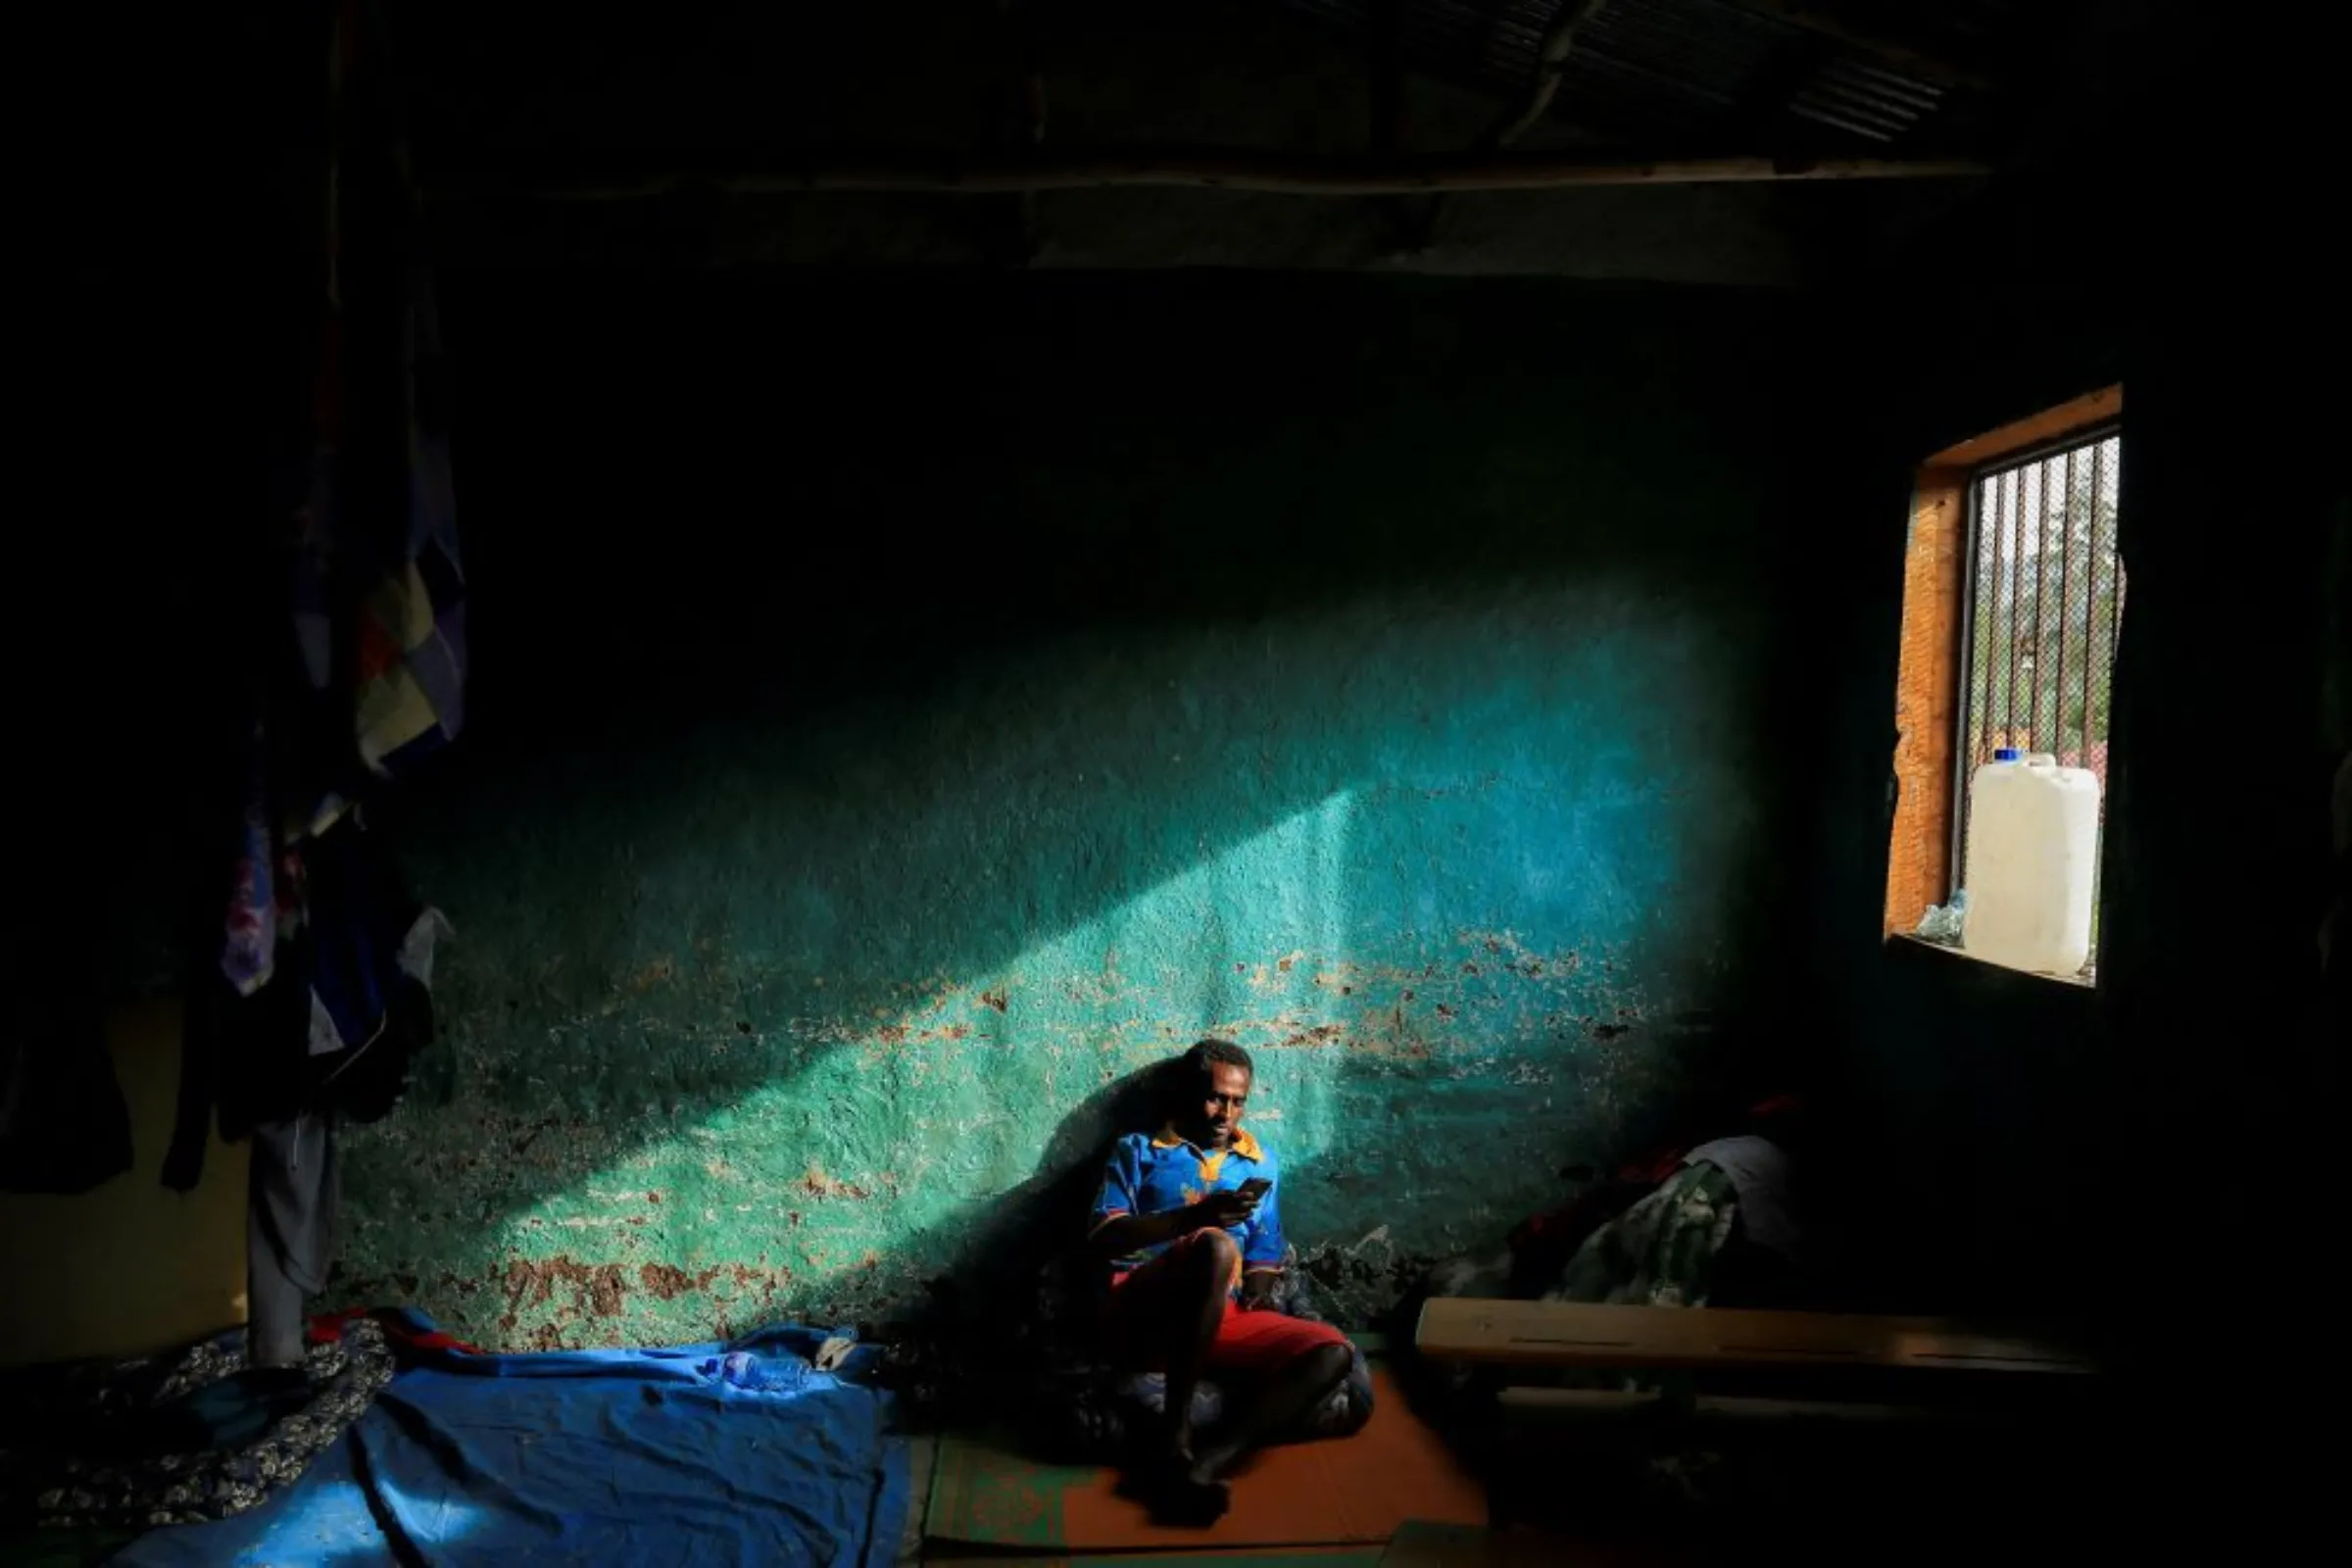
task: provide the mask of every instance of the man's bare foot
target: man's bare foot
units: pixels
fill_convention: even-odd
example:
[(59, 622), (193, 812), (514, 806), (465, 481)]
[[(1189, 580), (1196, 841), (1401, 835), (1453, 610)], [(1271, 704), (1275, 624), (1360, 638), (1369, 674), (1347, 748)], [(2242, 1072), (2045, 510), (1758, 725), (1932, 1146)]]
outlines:
[(1166, 1454), (1146, 1476), (1146, 1490), (1153, 1514), (1164, 1523), (1200, 1527), (1211, 1525), (1230, 1509), (1230, 1488), (1205, 1466), (1194, 1460), (1188, 1451)]

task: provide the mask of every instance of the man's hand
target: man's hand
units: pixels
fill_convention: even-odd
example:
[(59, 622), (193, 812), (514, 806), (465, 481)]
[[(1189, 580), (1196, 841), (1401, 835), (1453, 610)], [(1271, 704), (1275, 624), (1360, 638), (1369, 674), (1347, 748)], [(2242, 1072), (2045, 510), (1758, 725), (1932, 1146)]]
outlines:
[(1115, 1215), (1096, 1227), (1087, 1244), (1091, 1254), (1102, 1260), (1113, 1259), (1136, 1250), (1170, 1242), (1202, 1228), (1227, 1229), (1251, 1219), (1259, 1204), (1259, 1195), (1239, 1189), (1215, 1190), (1190, 1205), (1147, 1215)]
[(1192, 1205), (1190, 1211), (1200, 1226), (1222, 1229), (1243, 1223), (1252, 1216), (1258, 1204), (1257, 1196), (1236, 1189), (1212, 1191)]

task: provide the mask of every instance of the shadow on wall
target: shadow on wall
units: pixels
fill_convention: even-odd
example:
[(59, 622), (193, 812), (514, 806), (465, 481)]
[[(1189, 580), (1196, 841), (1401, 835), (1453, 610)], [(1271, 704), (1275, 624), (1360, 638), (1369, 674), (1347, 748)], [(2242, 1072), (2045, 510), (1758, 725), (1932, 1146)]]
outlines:
[[(463, 425), (477, 598), (508, 610), (481, 624), (473, 733), (412, 804), (416, 880), (460, 924), (441, 992), (448, 1047), (409, 1106), (350, 1142), (346, 1296), (415, 1300), (485, 1344), (685, 1340), (771, 1315), (861, 1315), (908, 1301), (953, 1259), (966, 1214), (1034, 1180), (1069, 1105), (1206, 1032), (1261, 1052), (1261, 1118), (1302, 1172), (1293, 1234), (1378, 1257), (1477, 1246), (1552, 1193), (1559, 1163), (1608, 1152), (1705, 1069), (1691, 1018), (1752, 1011), (1772, 982), (1773, 923), (1755, 917), (1779, 857), (1769, 542), (1785, 491), (1724, 312), (1677, 304), (1545, 318), (1561, 291), (1289, 288), (1146, 282), (923, 304), (913, 325), (959, 346), (925, 380), (873, 357), (858, 313), (661, 301), (585, 346), (562, 298), (476, 301), (514, 340), (473, 352), (472, 403), (501, 413)], [(1209, 398), (1163, 368), (1197, 364), (1204, 337), (1228, 346)], [(950, 514), (965, 525), (912, 547), (891, 548), (892, 530)], [(572, 530), (579, 519), (696, 518), (696, 526)], [(814, 413), (758, 380), (763, 367), (823, 397)]]
[(1034, 1315), (1041, 1282), (1054, 1261), (1077, 1254), (1113, 1143), (1124, 1134), (1156, 1130), (1165, 1120), (1179, 1059), (1173, 1055), (1098, 1089), (1062, 1118), (1031, 1176), (1002, 1195), (968, 1202), (907, 1249), (916, 1255), (947, 1255), (955, 1260), (927, 1289), (927, 1298), (915, 1313), (944, 1344), (982, 1356), (1015, 1344)]

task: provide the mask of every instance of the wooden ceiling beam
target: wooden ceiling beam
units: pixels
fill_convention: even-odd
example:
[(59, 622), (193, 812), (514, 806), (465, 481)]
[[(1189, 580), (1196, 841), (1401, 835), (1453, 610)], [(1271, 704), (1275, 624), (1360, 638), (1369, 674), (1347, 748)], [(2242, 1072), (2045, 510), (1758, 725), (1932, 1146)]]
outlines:
[(1522, 191), (1575, 187), (1944, 178), (1987, 175), (1991, 166), (1980, 160), (1861, 158), (1781, 161), (1760, 157), (1639, 160), (1569, 154), (1466, 154), (1398, 159), (1329, 158), (1244, 152), (1129, 152), (969, 160), (906, 157), (833, 158), (734, 169), (678, 167), (551, 177), (425, 175), (426, 194), (436, 200), (520, 196), (555, 202), (616, 202), (697, 192), (751, 196), (826, 192), (986, 194), (1140, 186), (1182, 187), (1345, 197), (1445, 192)]

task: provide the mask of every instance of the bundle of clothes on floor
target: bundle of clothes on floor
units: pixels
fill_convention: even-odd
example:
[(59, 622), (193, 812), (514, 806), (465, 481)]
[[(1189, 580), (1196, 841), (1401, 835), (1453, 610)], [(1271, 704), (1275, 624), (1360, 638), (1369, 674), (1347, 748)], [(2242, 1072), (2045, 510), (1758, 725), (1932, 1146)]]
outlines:
[(1805, 1107), (1797, 1097), (1783, 1094), (1754, 1104), (1726, 1136), (1659, 1149), (1583, 1185), (1569, 1203), (1527, 1219), (1509, 1233), (1503, 1253), (1453, 1257), (1433, 1268), (1430, 1295), (1674, 1306), (1793, 1304), (1804, 1260), (1804, 1235), (1798, 1220), (1795, 1156)]
[(0, 1516), (19, 1526), (131, 1530), (226, 1518), (254, 1506), (299, 1479), (317, 1457), (355, 1422), (393, 1375), (394, 1355), (381, 1325), (363, 1319), (318, 1336), (296, 1366), (251, 1366), (242, 1332), (222, 1334), (168, 1354), (38, 1369), (10, 1377), (0, 1389)]

